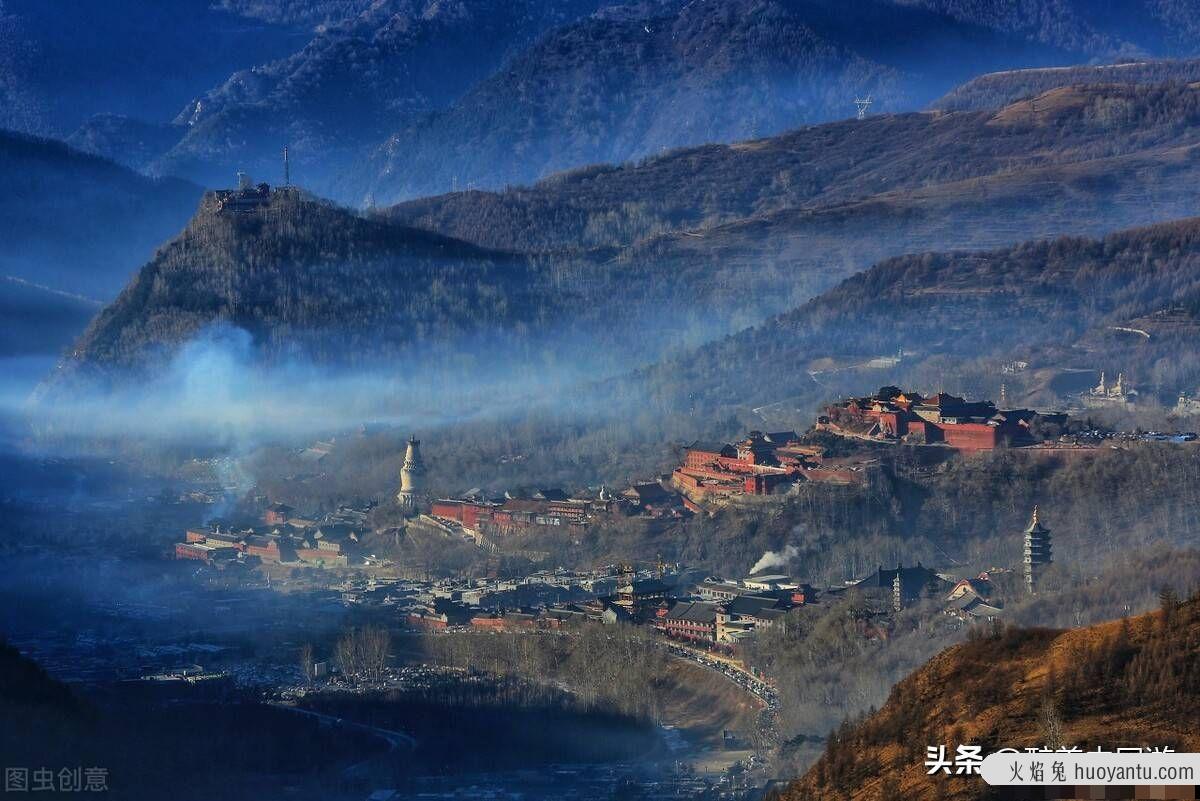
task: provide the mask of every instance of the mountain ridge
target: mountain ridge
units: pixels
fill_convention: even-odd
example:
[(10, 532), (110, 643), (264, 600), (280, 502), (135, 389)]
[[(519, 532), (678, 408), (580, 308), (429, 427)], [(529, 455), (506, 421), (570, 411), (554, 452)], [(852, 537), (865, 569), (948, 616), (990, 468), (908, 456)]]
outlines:
[(9, 274), (33, 282), (102, 299), (113, 296), (140, 262), (147, 258), (161, 242), (174, 235), (185, 222), (202, 192), (199, 187), (179, 179), (151, 179), (106, 159), (79, 151), (59, 141), (0, 130), (0, 168), (6, 177), (7, 191), (0, 198), (0, 235), (8, 245), (0, 251), (0, 274)]
[(905, 798), (917, 801), (982, 799), (988, 789), (981, 779), (955, 775), (926, 775), (924, 746), (945, 745), (952, 756), (957, 745), (979, 745), (986, 755), (1000, 748), (1079, 746), (1085, 751), (1100, 747), (1112, 752), (1119, 747), (1169, 747), (1184, 753), (1200, 747), (1200, 736), (1190, 724), (1200, 686), (1200, 596), (1181, 603), (1167, 593), (1161, 611), (1081, 629), (1063, 630), (1006, 628), (947, 649), (895, 686), (882, 709), (858, 722), (845, 724), (833, 737), (825, 753), (807, 773), (779, 794), (782, 801), (816, 798), (845, 799)]
[(1017, 102), (999, 110), (950, 113), (918, 112), (831, 123), (802, 128), (766, 139), (690, 148), (623, 165), (595, 165), (566, 171), (533, 185), (500, 192), (459, 192), (400, 203), (385, 210), (395, 219), (491, 247), (532, 251), (568, 246), (628, 246), (645, 237), (675, 231), (694, 231), (713, 225), (790, 209), (820, 209), (902, 190), (922, 191), (936, 185), (1058, 164), (1066, 165), (1196, 141), (1187, 133), (1197, 113), (1197, 92), (1194, 88), (1169, 83), (1149, 86), (1099, 85), (1055, 88), (1039, 97), (1040, 110), (1031, 115), (1027, 104)]
[[(667, 405), (687, 403), (715, 415), (739, 408), (784, 402), (796, 412), (791, 424), (810, 419), (820, 404), (838, 395), (865, 391), (864, 382), (927, 385), (955, 377), (947, 392), (995, 398), (1003, 381), (1016, 396), (1026, 380), (1019, 374), (1001, 376), (998, 365), (1021, 359), (1033, 365), (1123, 371), (1129, 380), (1168, 395), (1200, 384), (1195, 340), (1183, 329), (1149, 339), (1121, 339), (1104, 332), (1131, 319), (1170, 311), (1200, 321), (1200, 217), (1115, 232), (1102, 238), (1062, 237), (1030, 241), (994, 250), (920, 253), (891, 258), (855, 275), (799, 307), (761, 324), (654, 366), (643, 377)], [(809, 371), (826, 369), (829, 362), (848, 366), (899, 350), (907, 354), (895, 368), (872, 371), (836, 371), (819, 379)], [(747, 386), (742, 378), (747, 371), (770, 370), (776, 378), (769, 386)]]

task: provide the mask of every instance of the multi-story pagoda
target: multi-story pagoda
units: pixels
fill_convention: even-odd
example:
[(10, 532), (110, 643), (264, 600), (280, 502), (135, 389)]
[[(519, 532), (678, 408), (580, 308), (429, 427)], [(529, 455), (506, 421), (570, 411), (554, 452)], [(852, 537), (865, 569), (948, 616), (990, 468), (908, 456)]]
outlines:
[(1024, 531), (1024, 576), (1027, 593), (1034, 593), (1042, 573), (1047, 566), (1052, 563), (1052, 544), (1051, 531), (1040, 522), (1038, 508), (1035, 504), (1030, 524)]

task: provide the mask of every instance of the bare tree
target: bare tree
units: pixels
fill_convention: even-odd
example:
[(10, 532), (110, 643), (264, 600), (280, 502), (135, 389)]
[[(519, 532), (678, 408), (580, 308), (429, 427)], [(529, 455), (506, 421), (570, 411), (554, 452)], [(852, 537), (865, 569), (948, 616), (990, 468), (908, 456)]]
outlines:
[(390, 643), (390, 634), (386, 629), (379, 627), (366, 627), (357, 633), (358, 643), (358, 650), (361, 657), (362, 669), (368, 678), (375, 681), (381, 680), (387, 666)]
[(1038, 714), (1038, 726), (1042, 739), (1042, 743), (1046, 748), (1057, 749), (1065, 745), (1062, 720), (1052, 696), (1047, 694), (1043, 699)]
[(312, 643), (306, 643), (300, 648), (299, 660), (300, 666), (307, 682), (312, 685), (316, 672), (315, 668), (314, 649)]
[(390, 643), (390, 633), (384, 628), (370, 626), (348, 631), (339, 638), (335, 648), (335, 655), (343, 673), (349, 677), (363, 677), (370, 681), (378, 681), (383, 678), (388, 662)]
[(335, 646), (335, 656), (343, 674), (348, 677), (355, 677), (360, 674), (362, 667), (358, 652), (357, 639), (352, 630), (340, 637)]

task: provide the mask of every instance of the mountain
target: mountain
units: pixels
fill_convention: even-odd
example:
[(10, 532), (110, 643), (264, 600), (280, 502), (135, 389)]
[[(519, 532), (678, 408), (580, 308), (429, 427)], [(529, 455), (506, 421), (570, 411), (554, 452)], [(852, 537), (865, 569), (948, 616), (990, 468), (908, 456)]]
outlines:
[[(1032, 119), (1022, 104), (991, 112), (907, 114), (820, 126), (769, 140), (695, 149), (638, 164), (571, 173), (523, 191), (452, 194), (364, 216), (280, 194), (269, 211), (233, 216), (204, 207), (182, 237), (165, 247), (80, 342), (77, 365), (130, 366), (142, 363), (159, 346), (177, 347), (206, 326), (223, 321), (245, 328), (276, 359), (289, 341), (329, 362), (394, 357), (413, 330), (434, 349), (490, 332), (495, 363), (528, 362), (549, 331), (560, 333), (558, 364), (586, 352), (612, 369), (652, 363), (675, 348), (692, 347), (798, 306), (833, 320), (839, 303), (854, 304), (853, 281), (804, 307), (800, 305), (871, 263), (905, 252), (1002, 246), (1033, 235), (1091, 232), (1190, 210), (1200, 93), (1183, 86), (1157, 87), (1097, 86), (1051, 92)], [(811, 382), (800, 368), (823, 354), (893, 354), (900, 343), (888, 340), (889, 323), (863, 337), (832, 324), (826, 339), (817, 325), (788, 327), (793, 312), (766, 325), (671, 364), (672, 385), (707, 358), (710, 387), (695, 388), (699, 395), (749, 401), (767, 386), (731, 388), (720, 371), (763, 361), (742, 351), (786, 356), (795, 371), (769, 391)], [(1026, 347), (1047, 330), (1035, 320), (1019, 343)], [(1008, 312), (983, 308), (980, 319), (1009, 323)], [(957, 344), (987, 349), (995, 342), (972, 335)], [(444, 272), (429, 249), (436, 242), (452, 266)], [(950, 315), (967, 296), (945, 295)], [(690, 303), (677, 303), (678, 286), (689, 286)], [(1099, 324), (1094, 305), (1078, 319)], [(1161, 293), (1154, 296), (1164, 307), (1180, 299)], [(584, 336), (596, 338), (594, 348), (579, 348)], [(985, 257), (1007, 263), (1006, 249)], [(887, 261), (864, 275), (887, 274)], [(573, 237), (591, 248), (569, 250)], [(385, 326), (377, 336), (368, 335), (369, 324)], [(1130, 315), (1161, 310), (1129, 307)], [(879, 185), (889, 190), (860, 197)]]
[(1024, 192), (1036, 203), (1040, 192), (1056, 190), (1047, 171), (1057, 166), (1086, 177), (1074, 182), (1080, 188), (1099, 180), (1129, 181), (1120, 158), (1172, 162), (1169, 151), (1196, 144), (1191, 128), (1200, 92), (1182, 85), (1131, 86), (1106, 84), (1063, 88), (1046, 93), (1035, 102), (967, 113), (914, 113), (878, 116), (803, 128), (771, 138), (685, 149), (631, 164), (573, 169), (527, 187), (498, 192), (458, 192), (403, 203), (386, 210), (394, 219), (491, 247), (552, 251), (565, 248), (643, 246), (662, 234), (709, 234), (714, 227), (731, 222), (769, 219), (773, 213), (841, 213), (854, 204), (875, 201), (903, 204), (918, 196), (961, 193), (973, 179), (987, 179), (1011, 186), (1025, 182)]
[(67, 144), (79, 150), (108, 159), (140, 171), (146, 171), (153, 162), (174, 147), (184, 132), (183, 127), (170, 123), (152, 122), (117, 114), (101, 113), (93, 116), (66, 138)]
[(1191, 55), (1186, 38), (1170, 38), (1175, 13), (1159, 2), (1126, 2), (1109, 9), (1114, 23), (1098, 23), (1079, 3), (1039, 0), (1010, 15), (998, 4), (915, 3), (886, 0), (760, 0), (604, 2), (527, 0), (502, 7), (393, 0), (326, 26), (296, 55), (240, 72), (189, 105), (175, 122), (190, 128), (181, 143), (152, 165), (157, 172), (182, 175), (213, 185), (236, 165), (263, 174), (275, 173), (281, 144), (292, 143), (308, 187), (351, 204), (387, 203), (453, 188), (519, 185), (574, 166), (647, 157), (675, 147), (760, 137), (803, 125), (852, 116), (855, 97), (873, 97), (872, 111), (893, 112), (920, 108), (964, 80), (990, 70), (1076, 63), (1125, 55)]
[(1037, 99), (1033, 115), (1025, 102), (992, 111), (887, 115), (810, 127), (768, 139), (687, 149), (632, 164), (571, 170), (528, 187), (498, 192), (459, 192), (399, 204), (383, 212), (397, 221), (494, 248), (558, 254), (581, 248), (642, 270), (693, 276), (723, 283), (722, 312), (734, 308), (743, 326), (756, 324), (753, 314), (780, 312), (800, 304), (847, 276), (891, 256), (933, 250), (994, 248), (1035, 238), (1066, 234), (1100, 236), (1110, 231), (1193, 214), (1195, 132), (1199, 92), (1181, 85), (1158, 86), (1095, 85), (1054, 90)]
[(62, 683), (50, 677), (40, 666), (23, 656), (15, 648), (0, 639), (0, 747), (9, 759), (38, 759), (49, 753), (53, 753), (85, 732), (92, 718), (91, 711)]
[[(297, 365), (412, 378), (428, 374), (456, 377), (460, 395), (468, 384), (498, 377), (520, 386), (528, 375), (537, 383), (562, 373), (591, 377), (654, 361), (675, 344), (695, 344), (709, 338), (713, 329), (728, 330), (721, 314), (712, 314), (709, 297), (726, 289), (709, 276), (654, 272), (596, 258), (552, 260), (490, 250), (374, 216), (358, 214), (281, 189), (261, 207), (248, 211), (226, 210), (216, 194), (208, 194), (184, 232), (163, 246), (112, 303), (97, 315), (51, 382), (60, 387), (98, 378), (102, 385), (125, 385), (128, 379), (162, 375), (180, 349), (218, 329), (245, 332), (244, 355), (255, 364), (284, 369)], [(669, 303), (682, 279), (700, 302), (695, 309), (671, 309)]]
[(1103, 58), (1131, 57), (1152, 54), (1171, 56), (1195, 54), (1196, 37), (1200, 30), (1195, 17), (1200, 8), (1194, 0), (1107, 0), (1101, 4), (1088, 0), (1039, 0), (1015, 3), (1005, 0), (896, 0), (900, 4), (938, 12), (965, 23), (976, 24), (1077, 53)]
[(873, 111), (892, 112), (918, 108), (952, 85), (991, 65), (1064, 63), (1064, 54), (976, 26), (958, 23), (942, 15), (871, 0), (842, 3), (783, 0), (728, 0), (718, 3), (645, 3), (630, 9), (611, 9), (554, 31), (449, 107), (396, 130), (374, 158), (348, 181), (364, 181), (377, 202), (389, 202), (458, 186), (494, 187), (525, 183), (576, 165), (633, 160), (681, 146), (755, 138), (807, 124), (852, 116), (855, 97), (874, 97)]
[(177, 179), (152, 180), (102, 158), (80, 153), (61, 143), (0, 130), (0, 171), (5, 177), (6, 190), (0, 198), (0, 239), (6, 244), (0, 251), (0, 273), (54, 289), (101, 299), (111, 298), (161, 242), (177, 233), (189, 217), (201, 192), (199, 187)]
[(1124, 747), (1169, 746), (1180, 752), (1195, 751), (1200, 742), (1193, 720), (1200, 707), (1200, 596), (1181, 603), (1167, 593), (1160, 612), (1086, 628), (1063, 630), (1008, 628), (950, 648), (896, 685), (881, 710), (856, 723), (845, 724), (833, 737), (824, 755), (807, 773), (780, 794), (781, 801), (808, 799), (905, 799), (909, 801), (963, 801), (988, 797), (987, 788), (979, 777), (926, 775), (924, 746), (943, 744), (953, 756), (956, 745), (980, 745), (985, 755), (1005, 747), (1079, 746), (1083, 751)]
[(1104, 65), (1019, 69), (981, 75), (957, 87), (932, 104), (932, 108), (947, 111), (968, 111), (998, 108), (1020, 100), (1044, 94), (1054, 89), (1091, 84), (1160, 84), (1170, 82), (1193, 83), (1200, 81), (1200, 59), (1135, 61)]
[[(658, 388), (665, 404), (714, 410), (775, 404), (796, 409), (793, 424), (810, 420), (815, 407), (831, 398), (889, 383), (939, 387), (960, 394), (997, 398), (1001, 382), (1007, 382), (1010, 397), (1018, 397), (1040, 368), (1108, 370), (1144, 387), (1147, 401), (1158, 391), (1167, 402), (1200, 384), (1200, 219), (1191, 219), (1112, 234), (1102, 239), (1064, 238), (1032, 241), (993, 251), (914, 254), (890, 259), (852, 277), (810, 301), (759, 326), (662, 363), (646, 373), (647, 385)], [(871, 360), (904, 352), (899, 364), (886, 369), (866, 369)], [(1000, 364), (1025, 361), (1031, 372), (1001, 375)], [(746, 374), (771, 374), (771, 382), (745, 382)], [(1123, 329), (1148, 330), (1145, 335)]]
[(214, 6), (240, 16), (269, 23), (287, 25), (302, 25), (312, 28), (325, 27), (347, 21), (371, 9), (383, 5), (379, 0), (219, 0)]
[[(288, 144), (298, 180), (308, 187), (327, 195), (335, 176), (358, 159), (364, 146), (377, 144), (405, 120), (452, 102), (547, 30), (595, 10), (601, 0), (487, 0), (480, 2), (428, 0), (391, 0), (363, 5), (361, 12), (319, 27), (309, 42), (289, 56), (238, 71), (210, 90), (193, 96), (173, 120), (180, 133), (176, 143), (148, 166), (156, 173), (183, 175), (210, 186), (225, 185), (236, 168), (271, 177), (278, 175), (281, 148)], [(304, 7), (328, 8), (329, 3), (299, 4)], [(272, 19), (282, 12), (259, 12)], [(290, 19), (295, 12), (289, 9), (283, 16)]]
[(157, 122), (176, 112), (181, 103), (239, 69), (292, 52), (307, 38), (302, 27), (258, 21), (214, 7), (208, 0), (175, 0), (170, 3), (148, 3), (141, 0), (110, 0), (100, 4), (89, 0), (59, 0), (51, 4), (36, 0), (3, 0), (0, 4), (0, 127), (46, 136), (65, 137), (95, 113), (117, 114)]
[(460, 186), (494, 187), (528, 182), (568, 167), (651, 156), (676, 146), (759, 137), (802, 125), (850, 116), (855, 97), (872, 96), (874, 112), (918, 109), (964, 80), (987, 70), (1073, 64), (1098, 59), (1195, 55), (1190, 1), (1119, 0), (1097, 15), (1079, 0), (961, 3), (944, 0), (707, 0), (646, 0), (624, 4), (608, 0), (450, 0), (385, 0), (332, 3), (327, 0), (184, 0), (167, 8), (126, 0), (100, 8), (83, 0), (50, 6), (30, 0), (4, 0), (0, 19), (0, 126), (57, 137), (137, 169), (219, 187), (237, 170), (274, 178), (283, 145), (290, 146), (298, 180), (313, 190), (353, 204), (385, 203)]
[(59, 290), (54, 290), (5, 275), (0, 280), (0, 317), (6, 321), (0, 328), (0, 359), (16, 357), (57, 357), (84, 329), (101, 304), (96, 301)]
[(282, 359), (289, 350), (307, 351), (320, 361), (373, 359), (421, 344), (423, 339), (507, 325), (537, 314), (521, 302), (535, 270), (527, 261), (431, 234), (360, 217), (292, 193), (278, 192), (266, 207), (253, 212), (223, 212), (216, 197), (209, 194), (183, 233), (162, 247), (112, 303), (103, 310), (77, 343), (72, 362), (116, 369), (152, 365), (161, 351), (183, 343), (209, 324), (226, 323), (250, 332), (266, 358)]

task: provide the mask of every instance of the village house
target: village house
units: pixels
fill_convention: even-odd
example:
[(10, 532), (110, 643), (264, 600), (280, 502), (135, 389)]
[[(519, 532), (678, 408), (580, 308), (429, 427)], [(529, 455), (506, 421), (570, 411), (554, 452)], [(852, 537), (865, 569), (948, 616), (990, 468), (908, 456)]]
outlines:
[(752, 590), (737, 583), (713, 577), (705, 580), (696, 585), (697, 592), (704, 600), (721, 602), (731, 600), (742, 594), (750, 594)]
[(198, 561), (208, 564), (216, 564), (227, 559), (236, 559), (240, 549), (233, 546), (224, 544), (210, 544), (202, 542), (175, 543), (174, 553), (176, 559)]
[(295, 511), (293, 507), (280, 503), (272, 503), (265, 509), (263, 517), (263, 522), (269, 526), (275, 526), (285, 524), (293, 515)]
[(994, 589), (987, 573), (985, 572), (974, 578), (959, 580), (952, 588), (946, 597), (946, 601), (953, 601), (965, 596), (976, 597), (987, 600), (991, 597)]
[(1003, 613), (1003, 604), (995, 600), (996, 590), (987, 571), (974, 578), (963, 579), (954, 584), (945, 598), (946, 604), (944, 610), (946, 614), (965, 620), (995, 620)]
[(779, 595), (742, 595), (722, 605), (722, 609), (727, 623), (739, 623), (752, 629), (769, 627), (785, 615), (792, 606), (788, 597)]
[(989, 621), (999, 619), (1003, 613), (1003, 607), (992, 604), (978, 596), (968, 594), (960, 596), (948, 603), (945, 610), (947, 614), (968, 621), (984, 620)]
[(217, 523), (211, 528), (190, 528), (185, 531), (184, 542), (175, 544), (175, 557), (214, 563), (214, 554), (225, 549), (244, 559), (252, 559), (267, 563), (306, 564), (320, 566), (345, 566), (359, 558), (358, 543), (364, 531), (360, 524), (343, 521), (356, 517), (344, 511), (326, 516), (326, 522), (318, 523), (293, 517), (291, 508), (274, 503), (263, 516), (275, 518), (286, 517), (285, 521), (269, 525), (238, 530), (224, 529)]
[(359, 529), (347, 524), (330, 524), (304, 529), (300, 535), (300, 541), (296, 551), (297, 556), (301, 561), (326, 566), (345, 566), (356, 552), (359, 539)]
[(409, 609), (405, 619), (410, 627), (425, 630), (437, 630), (455, 626), (467, 625), (471, 622), (472, 613), (469, 608), (458, 602), (444, 598), (434, 598), (431, 603), (420, 605)]

